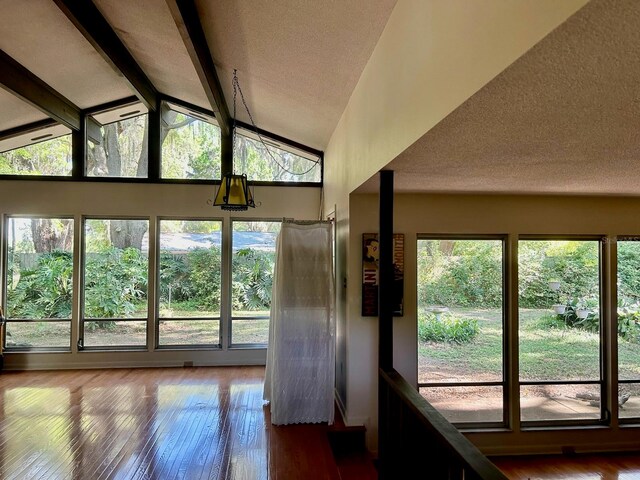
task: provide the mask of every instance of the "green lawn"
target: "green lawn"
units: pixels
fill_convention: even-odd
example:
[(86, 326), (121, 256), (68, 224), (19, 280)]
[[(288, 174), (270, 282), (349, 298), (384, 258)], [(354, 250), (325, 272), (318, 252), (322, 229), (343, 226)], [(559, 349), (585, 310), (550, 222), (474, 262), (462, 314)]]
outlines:
[[(599, 376), (599, 334), (576, 329), (551, 327), (553, 316), (549, 310), (524, 310), (520, 311), (519, 339), (520, 359), (520, 377), (527, 380), (563, 380), (572, 379), (597, 380)], [(454, 315), (478, 320), (480, 331), (474, 340), (466, 344), (442, 344), (419, 342), (419, 381), (438, 381), (444, 378), (466, 381), (492, 381), (501, 379), (502, 363), (502, 340), (501, 311), (496, 309), (485, 309), (455, 308), (450, 311)], [(620, 378), (640, 378), (640, 345), (619, 339)]]

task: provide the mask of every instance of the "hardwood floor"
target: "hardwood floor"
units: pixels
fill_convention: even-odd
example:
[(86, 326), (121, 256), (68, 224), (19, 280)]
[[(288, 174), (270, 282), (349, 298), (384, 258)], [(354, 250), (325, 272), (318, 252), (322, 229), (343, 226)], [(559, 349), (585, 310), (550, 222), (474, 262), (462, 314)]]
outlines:
[(341, 479), (327, 439), (326, 425), (274, 426), (270, 424), (268, 407), (262, 406), (263, 367), (200, 367), (183, 369), (133, 369), (44, 372), (1, 372), (0, 380), (0, 478), (5, 479), (211, 479)]
[(490, 459), (512, 480), (640, 480), (640, 453), (613, 454), (597, 454), (564, 456), (560, 455), (512, 457), (499, 457)]

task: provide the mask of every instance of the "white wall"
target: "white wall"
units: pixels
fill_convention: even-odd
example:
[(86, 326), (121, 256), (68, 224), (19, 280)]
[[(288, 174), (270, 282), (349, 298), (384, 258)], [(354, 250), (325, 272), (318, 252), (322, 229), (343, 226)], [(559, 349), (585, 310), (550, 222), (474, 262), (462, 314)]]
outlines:
[(351, 229), (355, 214), (351, 211), (349, 196), (358, 186), (371, 177), (572, 14), (585, 4), (588, 0), (549, 0), (497, 2), (493, 0), (399, 0), (359, 81), (325, 151), (324, 197), (326, 214), (335, 208), (338, 263), (337, 267), (338, 281), (347, 279), (347, 287), (338, 292), (337, 326), (343, 333), (347, 348), (337, 350), (338, 386), (339, 401), (344, 405), (345, 421), (349, 424), (367, 423), (372, 407), (364, 397), (368, 396), (370, 381), (365, 370), (361, 370), (361, 353), (365, 360), (370, 345), (378, 341), (373, 337), (362, 337), (360, 333), (371, 321), (351, 317), (343, 301), (357, 297), (359, 279), (345, 276), (345, 265), (358, 261), (361, 254), (357, 231)]
[[(614, 239), (616, 235), (640, 236), (640, 197), (588, 197), (469, 195), (395, 195), (394, 232), (405, 234), (405, 315), (394, 319), (394, 366), (410, 383), (417, 385), (417, 293), (416, 251), (418, 234), (494, 234), (507, 235), (511, 243), (517, 242), (518, 235), (537, 234), (597, 235)], [(356, 418), (366, 420), (369, 448), (376, 449), (377, 410), (377, 319), (360, 317), (361, 273), (361, 259), (352, 254), (348, 261), (348, 280), (350, 286), (348, 296), (348, 367), (359, 373), (350, 377), (348, 386), (349, 414)], [(555, 432), (547, 431), (521, 431), (515, 418), (513, 431), (468, 434), (470, 438), (487, 453), (560, 452), (561, 446), (573, 446), (576, 450), (627, 449), (637, 446), (637, 431), (632, 428), (619, 428), (615, 419), (611, 428), (600, 427), (572, 429)], [(377, 195), (351, 195), (350, 250), (360, 252), (362, 233), (377, 232), (378, 206)], [(511, 321), (515, 322), (517, 312), (513, 311), (508, 313)], [(518, 257), (511, 257), (508, 262), (516, 265)], [(517, 283), (511, 294), (517, 296)]]
[[(107, 182), (74, 182), (26, 180), (0, 180), (0, 215), (28, 215), (73, 216), (79, 233), (82, 216), (126, 216), (147, 217), (150, 221), (150, 233), (154, 232), (158, 217), (178, 217), (212, 219), (221, 219), (227, 225), (230, 219), (280, 219), (284, 217), (299, 219), (316, 219), (320, 210), (321, 189), (317, 187), (256, 187), (253, 194), (258, 206), (245, 212), (226, 212), (217, 207), (213, 207), (207, 202), (215, 195), (216, 187), (208, 185), (164, 184), (142, 184)], [(72, 351), (68, 353), (5, 353), (5, 369), (41, 369), (138, 366), (182, 366), (184, 362), (191, 361), (196, 365), (265, 364), (265, 349), (191, 350), (151, 350), (147, 352), (114, 352), (77, 351), (76, 345), (72, 344)], [(79, 309), (76, 301), (72, 321), (72, 329), (77, 330)], [(151, 320), (147, 327), (152, 336), (153, 324)], [(149, 279), (149, 289), (153, 290), (153, 279)], [(154, 254), (154, 248), (151, 244), (150, 255)], [(76, 247), (80, 240), (76, 234)], [(223, 308), (222, 315), (229, 315)], [(1, 229), (6, 228), (3, 220)], [(152, 269), (154, 259), (150, 258)]]

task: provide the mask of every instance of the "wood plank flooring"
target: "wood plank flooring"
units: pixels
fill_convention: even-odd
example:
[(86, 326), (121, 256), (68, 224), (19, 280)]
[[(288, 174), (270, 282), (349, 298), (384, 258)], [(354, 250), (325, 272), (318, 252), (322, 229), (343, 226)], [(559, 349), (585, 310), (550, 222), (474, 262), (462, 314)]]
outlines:
[(512, 480), (640, 480), (640, 452), (634, 453), (606, 454), (582, 454), (569, 456), (555, 455), (496, 457), (490, 459)]
[(201, 367), (181, 369), (132, 369), (43, 372), (1, 372), (0, 377), (0, 478), (5, 479), (189, 479), (236, 479), (240, 480), (283, 479), (340, 479), (340, 473), (333, 458), (326, 434), (327, 425), (271, 426), (268, 409), (262, 402), (264, 367)]

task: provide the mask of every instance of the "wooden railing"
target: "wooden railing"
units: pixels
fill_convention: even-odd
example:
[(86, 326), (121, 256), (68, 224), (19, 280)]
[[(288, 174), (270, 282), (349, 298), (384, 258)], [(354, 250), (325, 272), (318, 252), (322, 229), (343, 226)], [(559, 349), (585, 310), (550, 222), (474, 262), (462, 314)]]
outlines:
[(379, 407), (380, 411), (379, 440), (379, 476), (380, 480), (418, 478), (422, 479), (507, 480), (506, 476), (463, 435), (430, 404), (396, 371), (379, 369)]

